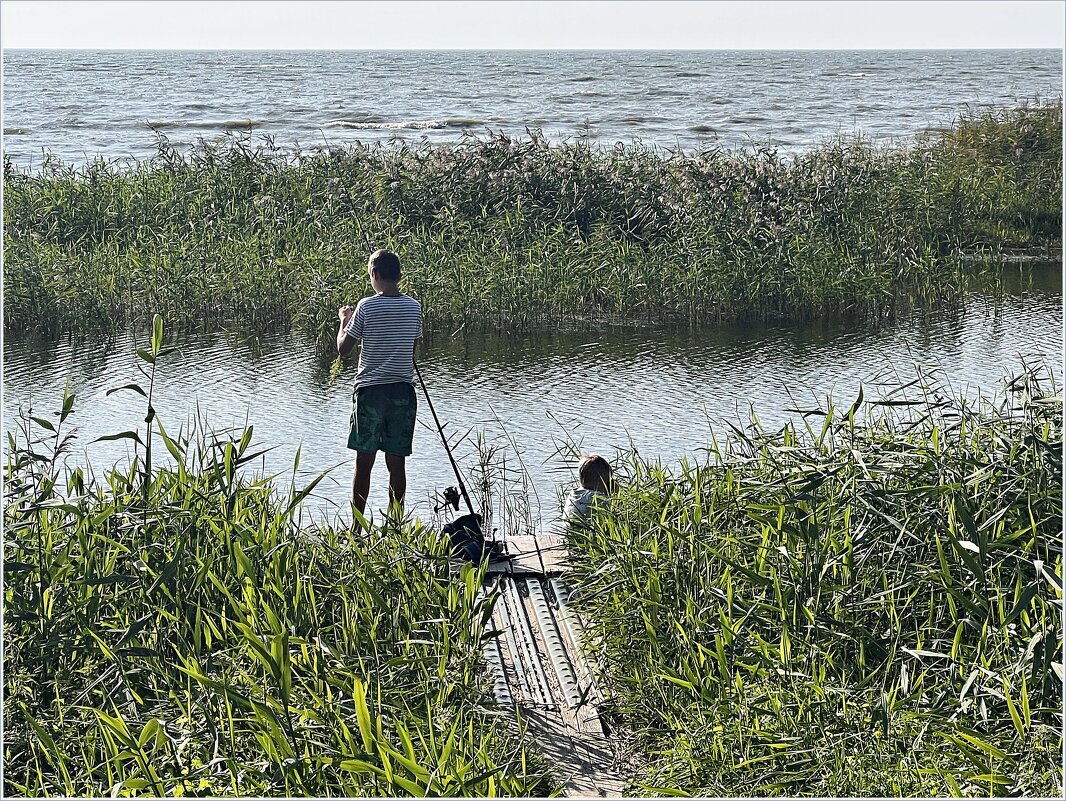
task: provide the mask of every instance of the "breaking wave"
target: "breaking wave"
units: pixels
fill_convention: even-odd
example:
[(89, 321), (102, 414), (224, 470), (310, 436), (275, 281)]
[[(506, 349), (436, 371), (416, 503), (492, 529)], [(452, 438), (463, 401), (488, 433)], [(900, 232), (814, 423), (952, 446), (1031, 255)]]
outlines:
[(473, 127), (487, 124), (487, 120), (464, 118), (451, 118), (424, 120), (412, 120), (396, 122), (388, 122), (379, 118), (375, 119), (361, 118), (363, 119), (347, 119), (333, 120), (326, 123), (322, 127), (352, 129), (377, 129), (418, 130)]
[[(199, 120), (175, 120), (171, 119), (155, 120), (148, 119), (144, 124), (153, 128), (179, 128), (202, 129), (221, 129), (225, 130), (251, 127), (265, 124), (265, 121), (256, 119)], [(270, 122), (285, 122), (282, 120), (274, 120)]]

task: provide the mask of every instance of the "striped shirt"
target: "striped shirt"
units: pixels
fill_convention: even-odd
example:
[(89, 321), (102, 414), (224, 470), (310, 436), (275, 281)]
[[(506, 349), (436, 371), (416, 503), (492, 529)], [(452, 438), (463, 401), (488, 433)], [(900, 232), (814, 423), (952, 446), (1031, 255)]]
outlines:
[(355, 387), (359, 387), (400, 382), (414, 383), (413, 349), (416, 340), (422, 336), (422, 313), (420, 303), (407, 295), (387, 296), (381, 294), (361, 299), (345, 331), (346, 335), (362, 340)]

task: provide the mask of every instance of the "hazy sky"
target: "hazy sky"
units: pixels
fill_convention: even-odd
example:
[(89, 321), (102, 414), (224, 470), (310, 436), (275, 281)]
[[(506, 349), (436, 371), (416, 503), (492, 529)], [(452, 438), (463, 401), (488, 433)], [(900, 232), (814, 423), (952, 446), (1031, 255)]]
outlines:
[(289, 48), (293, 49), (508, 48), (521, 49), (612, 48), (695, 49), (790, 48), (1063, 48), (1066, 28), (1066, 5), (1062, 0), (952, 0), (861, 0), (760, 2), (668, 1), (463, 2), (459, 0), (398, 0), (394, 2), (288, 2), (281, 0), (158, 2), (42, 2), (38, 0), (2, 0), (2, 45), (6, 48)]

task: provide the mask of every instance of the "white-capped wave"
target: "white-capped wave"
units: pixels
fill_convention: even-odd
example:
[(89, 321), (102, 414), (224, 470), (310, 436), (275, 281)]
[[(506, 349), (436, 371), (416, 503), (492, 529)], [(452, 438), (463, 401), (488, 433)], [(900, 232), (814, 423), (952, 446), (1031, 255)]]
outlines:
[(251, 127), (265, 124), (263, 120), (253, 119), (200, 120), (175, 120), (171, 119), (155, 120), (145, 120), (145, 125), (154, 128), (182, 128), (205, 129), (234, 129)]
[(389, 122), (378, 120), (335, 120), (327, 122), (324, 127), (354, 129), (426, 130), (431, 129), (442, 129), (452, 127), (471, 127), (485, 124), (484, 120), (463, 118), (444, 118), (446, 119), (412, 120), (396, 122)]

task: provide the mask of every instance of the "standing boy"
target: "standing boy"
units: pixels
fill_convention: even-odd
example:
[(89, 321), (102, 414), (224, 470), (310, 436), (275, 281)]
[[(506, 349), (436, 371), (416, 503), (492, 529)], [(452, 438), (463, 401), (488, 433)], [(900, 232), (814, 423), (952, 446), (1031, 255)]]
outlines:
[(414, 351), (416, 342), (422, 335), (422, 312), (419, 302), (398, 290), (401, 273), (399, 257), (391, 251), (382, 249), (371, 254), (368, 263), (370, 283), (376, 294), (361, 300), (355, 307), (345, 306), (339, 309), (338, 351), (343, 356), (351, 352), (358, 340), (361, 344), (347, 447), (357, 452), (352, 485), (353, 505), (363, 516), (369, 492), (371, 473), (378, 450), (383, 451), (389, 475), (390, 503), (402, 505), (406, 489), (406, 457), (411, 454), (417, 406), (414, 385)]

